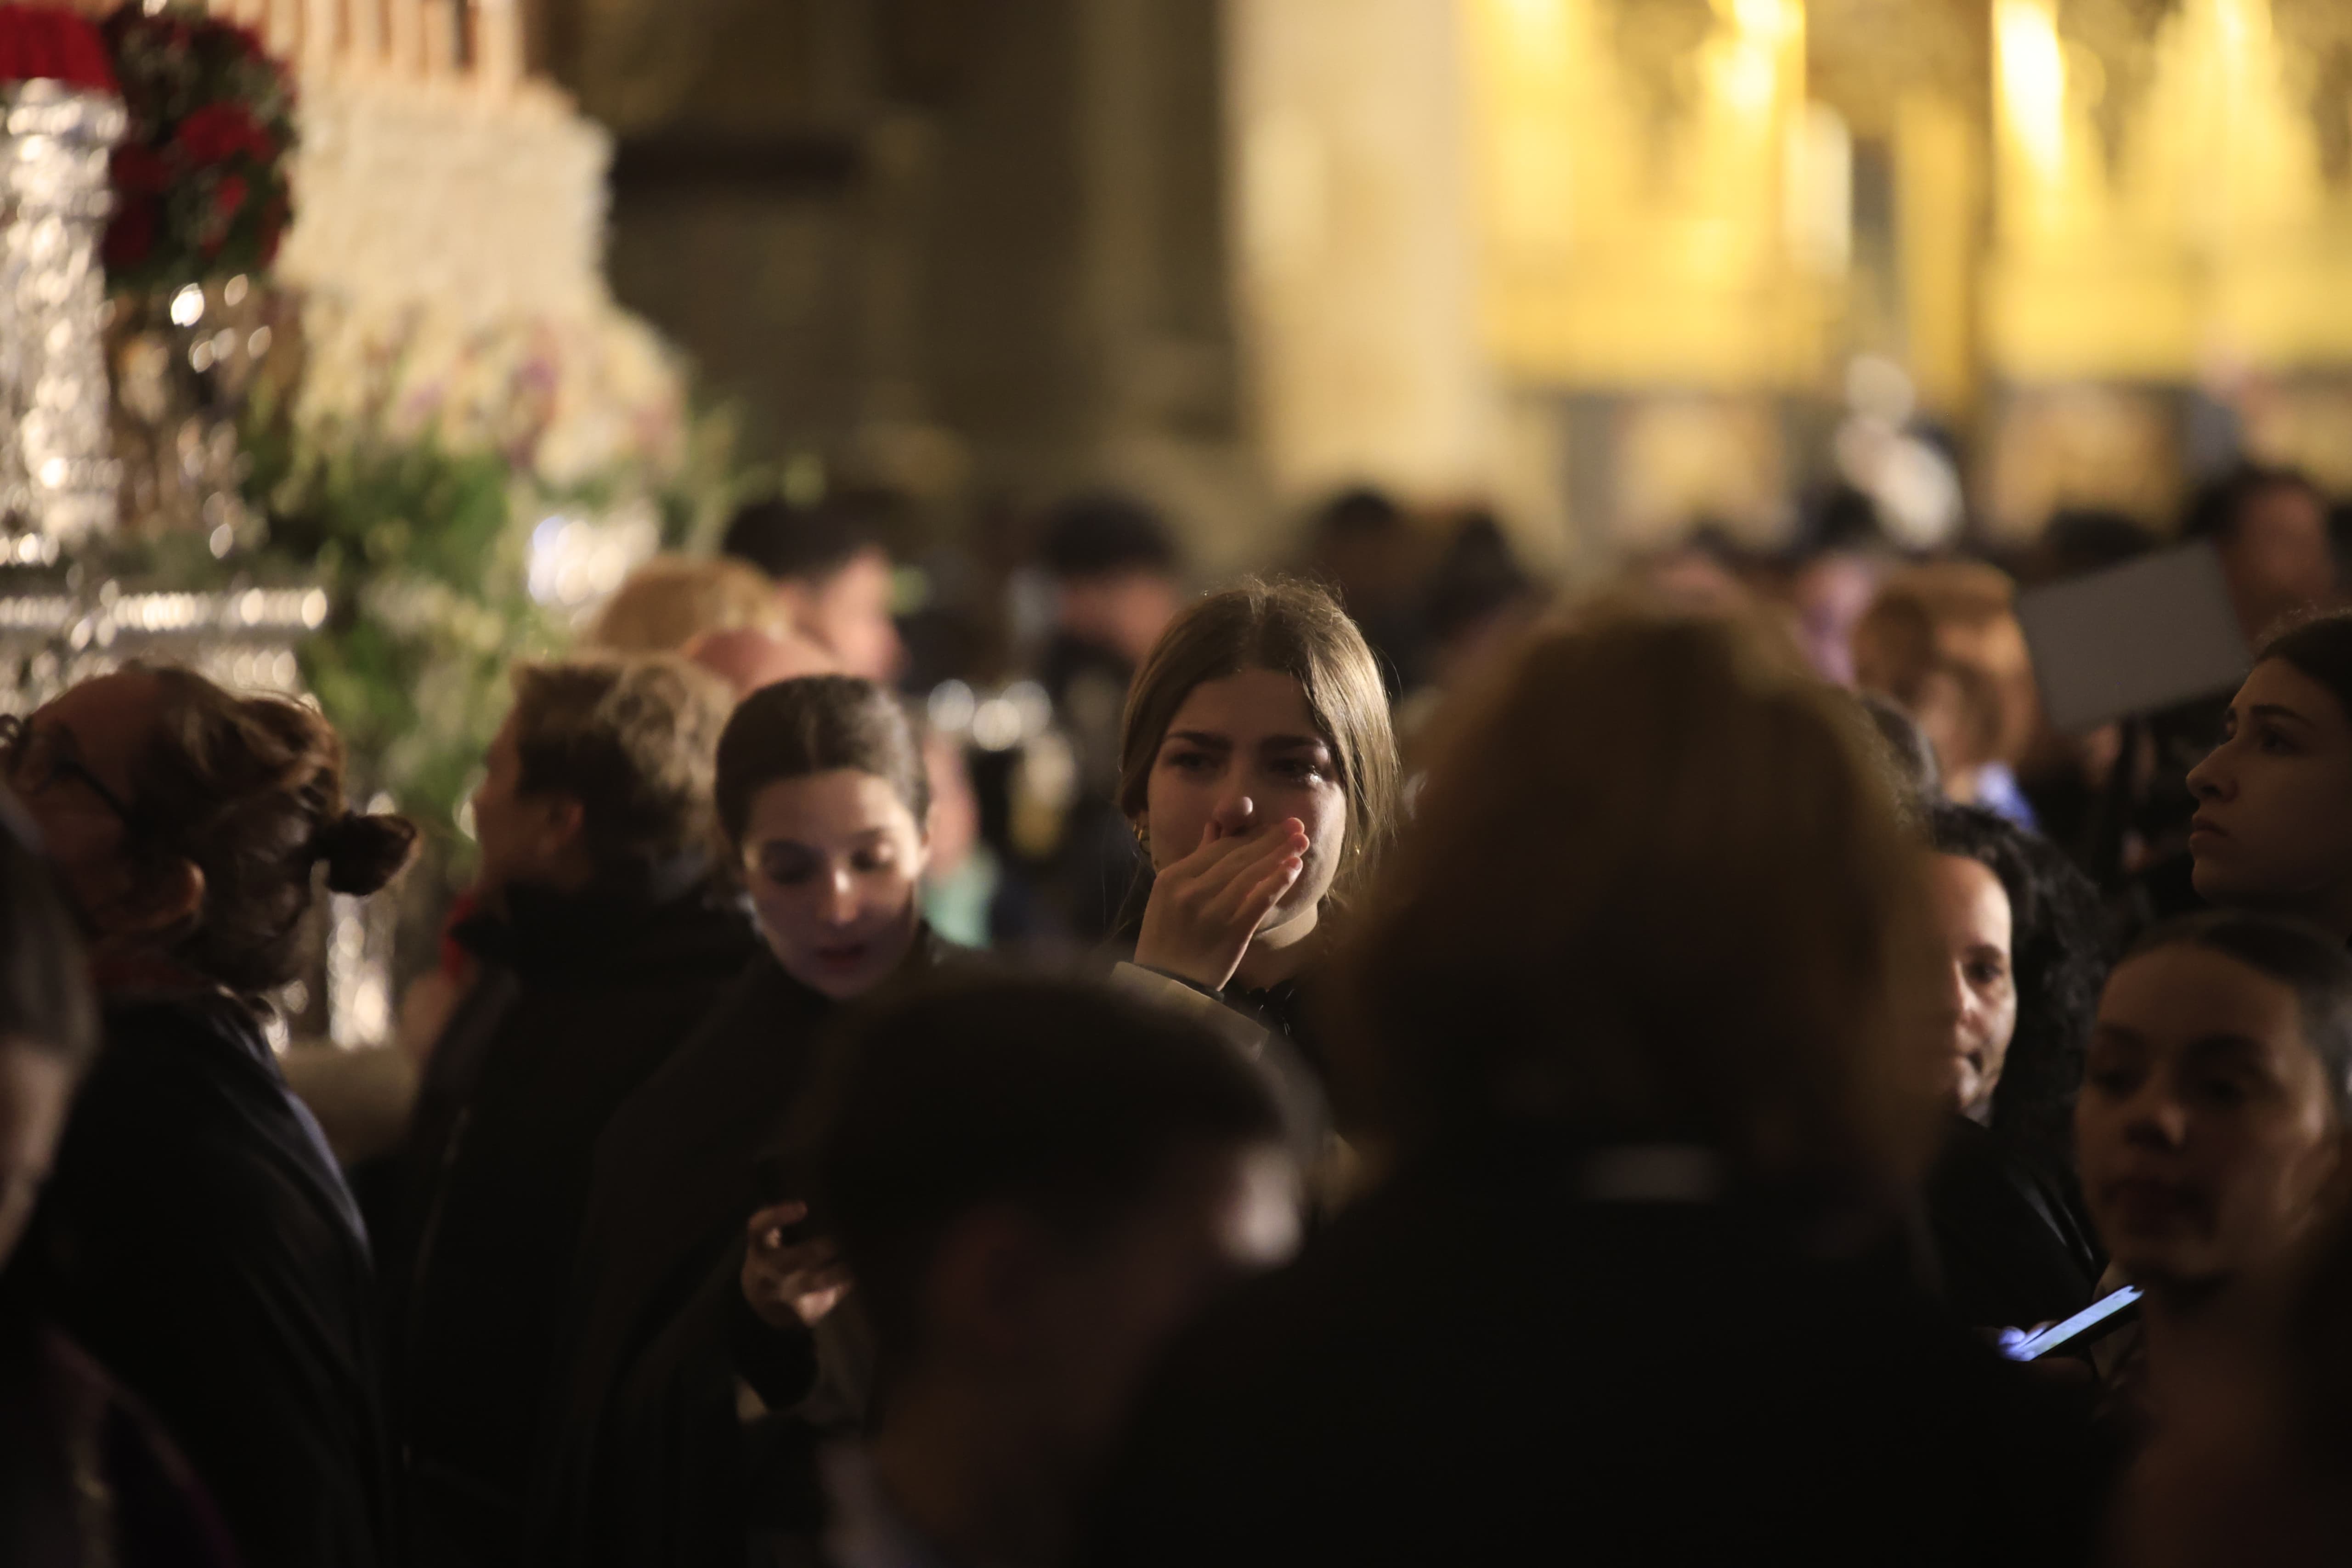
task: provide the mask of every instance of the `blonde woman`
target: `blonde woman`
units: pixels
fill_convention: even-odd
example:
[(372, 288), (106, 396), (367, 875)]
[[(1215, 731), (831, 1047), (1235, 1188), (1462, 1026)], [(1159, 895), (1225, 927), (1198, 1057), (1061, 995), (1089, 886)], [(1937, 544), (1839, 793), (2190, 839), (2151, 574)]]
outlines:
[(1608, 615), (1538, 637), (1457, 719), (1328, 988), (1339, 1008), (1334, 1071), (1395, 1159), (1393, 1177), (1172, 1358), (1111, 1492), (1095, 1562), (1127, 1563), (1506, 1561), (1535, 1542), (1547, 1557), (1626, 1563), (1906, 1562), (2029, 1561), (2069, 1535), (2070, 1454), (2021, 1376), (1883, 1275), (1842, 1258), (1886, 1226), (1929, 1149), (1936, 1089), (1919, 861), (1852, 709), (1734, 626)]

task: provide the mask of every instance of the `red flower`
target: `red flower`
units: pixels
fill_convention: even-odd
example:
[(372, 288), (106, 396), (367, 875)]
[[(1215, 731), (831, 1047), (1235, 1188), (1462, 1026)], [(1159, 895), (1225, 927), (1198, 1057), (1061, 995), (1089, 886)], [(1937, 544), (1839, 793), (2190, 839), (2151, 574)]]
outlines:
[(132, 267), (144, 260), (152, 251), (159, 224), (159, 204), (152, 199), (129, 204), (112, 218), (103, 243), (103, 258), (108, 267), (121, 268)]
[(127, 195), (139, 196), (161, 195), (169, 188), (173, 173), (164, 159), (152, 149), (141, 144), (127, 144), (119, 147), (112, 153), (111, 172), (115, 185)]
[(269, 140), (242, 104), (223, 101), (206, 104), (182, 120), (173, 144), (198, 167), (216, 165), (239, 153), (264, 159), (268, 156)]
[(245, 203), (247, 194), (247, 184), (242, 176), (231, 174), (225, 176), (215, 187), (213, 198), (213, 212), (215, 219), (225, 225), (232, 221)]

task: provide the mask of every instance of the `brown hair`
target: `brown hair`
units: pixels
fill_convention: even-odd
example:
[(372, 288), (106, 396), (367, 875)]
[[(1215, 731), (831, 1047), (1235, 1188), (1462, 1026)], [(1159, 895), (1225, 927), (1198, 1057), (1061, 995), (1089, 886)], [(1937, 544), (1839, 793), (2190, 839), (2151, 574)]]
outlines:
[(406, 866), (415, 850), (417, 830), (404, 816), (352, 813), (345, 807), (343, 744), (327, 720), (307, 705), (273, 696), (232, 694), (184, 668), (146, 668), (158, 689), (158, 717), (133, 768), (133, 797), (152, 839), (146, 848), (188, 861), (203, 875), (203, 904), (192, 926), (170, 948), (175, 957), (231, 991), (251, 995), (287, 984), (300, 973), (305, 959), (302, 923), (314, 900), (313, 868), (324, 863), (329, 890), (352, 896), (373, 894)]
[(730, 692), (716, 677), (677, 658), (593, 658), (555, 664), (524, 664), (516, 668), (514, 721), (520, 772), (518, 788), (524, 795), (555, 793), (576, 799), (583, 808), (583, 844), (600, 877), (641, 877), (657, 862), (707, 845), (716, 746), (729, 710)]
[(1658, 616), (1611, 607), (1537, 637), (1457, 713), (1369, 913), (1342, 957), (1331, 997), (1342, 1008), (1338, 1087), (1357, 1115), (1400, 1145), (1423, 1144), (1521, 1120), (1598, 1140), (1703, 1143), (1749, 1183), (1811, 1194), (1878, 1196), (1909, 1175), (1932, 1109), (1933, 1079), (1914, 985), (1927, 979), (1916, 852), (1851, 703), (1788, 668), (1759, 630), (1736, 623)]
[(2019, 759), (2032, 735), (2037, 704), (2022, 632), (2014, 614), (2014, 584), (1998, 568), (1972, 562), (1941, 562), (1906, 569), (1890, 576), (1853, 629), (1852, 642), (1857, 684), (1916, 712), (1930, 678), (1943, 676), (1956, 684), (1968, 724), (1970, 755), (1945, 760), (1958, 768)]
[(868, 679), (828, 674), (781, 681), (754, 692), (737, 708), (718, 744), (715, 795), (720, 826), (730, 846), (740, 849), (753, 797), (768, 784), (842, 768), (870, 774), (888, 784), (922, 828), (929, 807), (929, 776), (921, 749), (905, 709), (890, 692)]
[(675, 554), (656, 556), (634, 570), (600, 613), (588, 640), (596, 648), (617, 655), (653, 655), (681, 651), (698, 636), (716, 632), (752, 629), (781, 635), (790, 630), (771, 579), (752, 566), (729, 558), (698, 558)]
[(1192, 691), (1202, 683), (1260, 668), (1297, 679), (1317, 729), (1332, 751), (1349, 801), (1345, 838), (1330, 896), (1335, 906), (1351, 903), (1370, 876), (1394, 828), (1400, 769), (1388, 699), (1376, 660), (1360, 632), (1328, 591), (1309, 583), (1254, 578), (1195, 602), (1167, 627), (1133, 679), (1121, 723), (1118, 802), (1130, 820), (1146, 812), (1150, 773), (1171, 721)]

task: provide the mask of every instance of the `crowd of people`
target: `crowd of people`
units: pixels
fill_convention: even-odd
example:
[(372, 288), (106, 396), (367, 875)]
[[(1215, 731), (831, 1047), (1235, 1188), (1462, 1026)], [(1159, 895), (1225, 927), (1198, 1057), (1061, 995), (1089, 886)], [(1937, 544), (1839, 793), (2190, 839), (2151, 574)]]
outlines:
[(1907, 562), (1850, 532), (1778, 560), (1696, 542), (1595, 597), (1550, 598), (1483, 515), (1437, 527), (1365, 490), (1318, 515), (1305, 569), (1187, 595), (1168, 530), (1134, 500), (1080, 496), (1043, 521), (1029, 653), (1050, 723), (988, 745), (929, 691), (948, 632), (895, 618), (888, 534), (866, 500), (746, 507), (715, 558), (659, 557), (620, 589), (572, 658), (522, 667), (470, 809), (478, 865), (400, 1020), (417, 1079), (394, 1140), (355, 1156), (292, 1090), (266, 1031), (269, 996), (302, 973), (318, 893), (375, 894), (413, 858), (414, 826), (350, 805), (341, 742), (314, 708), (138, 665), (76, 686), (0, 733), (0, 1554), (30, 1568), (1034, 1568), (1554, 1558), (1630, 1563), (2323, 1564), (2352, 1554), (2352, 647), (2324, 505), (2295, 476), (2249, 470), (2195, 508), (2250, 637), (2240, 689), (2084, 736), (2050, 732), (2014, 609), (2017, 587), (2151, 549), (2129, 521), (2070, 515), (2019, 560)]

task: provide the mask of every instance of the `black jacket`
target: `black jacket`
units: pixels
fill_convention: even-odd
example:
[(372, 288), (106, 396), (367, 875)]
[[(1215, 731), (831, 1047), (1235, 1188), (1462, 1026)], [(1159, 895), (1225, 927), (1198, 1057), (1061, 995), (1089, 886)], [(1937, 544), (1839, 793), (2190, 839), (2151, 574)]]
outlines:
[(399, 1360), (399, 1407), (420, 1563), (509, 1564), (520, 1553), (531, 1458), (590, 1186), (593, 1152), (616, 1108), (672, 1055), (752, 956), (756, 942), (746, 917), (694, 868), (677, 868), (646, 891), (563, 895), (514, 889), (505, 915), (476, 917), (456, 933), (482, 963), (481, 975), (435, 1047), (402, 1161), (399, 1232), (386, 1247)]
[(221, 1521), (184, 1458), (145, 1412), (74, 1344), (34, 1318), (16, 1277), (0, 1275), (0, 1561), (15, 1568), (83, 1568), (103, 1563), (121, 1568), (234, 1568), (238, 1560)]
[(1089, 1560), (1097, 1564), (1437, 1563), (1528, 1560), (1587, 1563), (2018, 1563), (2077, 1561), (2087, 1545), (2095, 1473), (2085, 1414), (1947, 1324), (1933, 1303), (1883, 1288), (1865, 1273), (1804, 1258), (1769, 1222), (1727, 1205), (1597, 1184), (1584, 1158), (1496, 1131), (1479, 1148), (1410, 1173), (1340, 1216), (1290, 1270), (1251, 1287), (1193, 1333), (1162, 1370), (1099, 1510)]
[[(690, 1042), (617, 1113), (601, 1143), (572, 1289), (574, 1320), (554, 1391), (535, 1513), (535, 1562), (555, 1564), (740, 1562), (742, 1547), (740, 1425), (736, 1416), (735, 1380), (748, 1373), (778, 1409), (798, 1401), (816, 1374), (815, 1349), (805, 1337), (776, 1334), (752, 1317), (739, 1290), (745, 1224), (755, 1208), (783, 1194), (760, 1192), (754, 1163), (778, 1144), (811, 1072), (821, 1032), (839, 1005), (799, 984), (762, 952)], [(960, 951), (920, 931), (901, 977), (929, 971)]]
[(1975, 1122), (1954, 1115), (1947, 1143), (1922, 1190), (1924, 1212), (1947, 1302), (1964, 1325), (1979, 1328), (2028, 1327), (2065, 1318), (2091, 1303), (2103, 1265), (2095, 1246), (2075, 1217), (2059, 1184), (2029, 1156)]
[(26, 1258), (40, 1311), (110, 1370), (170, 1433), (211, 1494), (250, 1568), (372, 1568), (395, 1560), (392, 1468), (384, 1423), (377, 1301), (360, 1216), (314, 1123), (290, 1093), (251, 1013), (224, 995), (189, 994), (111, 999), (106, 1009), (106, 1048), (77, 1100)]
[(694, 1296), (737, 1240), (758, 1201), (752, 1164), (807, 1078), (814, 1035), (834, 1005), (794, 980), (764, 951), (751, 963), (698, 1032), (616, 1114), (600, 1143), (571, 1292), (562, 1355), (554, 1384), (535, 1519), (538, 1560), (563, 1563), (589, 1562), (611, 1535), (612, 1512), (625, 1507), (633, 1478), (611, 1474), (604, 1429), (609, 1405), (649, 1346)]

